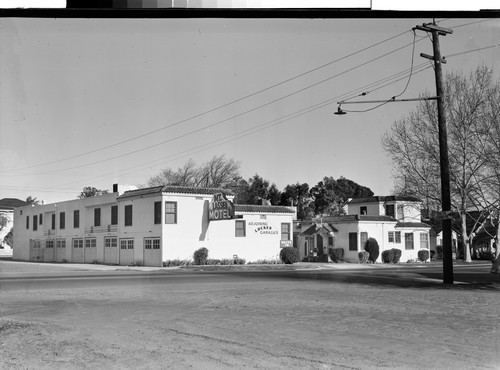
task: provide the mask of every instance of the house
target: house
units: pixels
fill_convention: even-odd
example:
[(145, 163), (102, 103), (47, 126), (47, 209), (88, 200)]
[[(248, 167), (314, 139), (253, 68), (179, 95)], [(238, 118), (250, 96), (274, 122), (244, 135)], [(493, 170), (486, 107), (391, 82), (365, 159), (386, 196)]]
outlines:
[(495, 255), (498, 244), (497, 236), (497, 232), (499, 225), (499, 220), (494, 218), (495, 217), (490, 216), (484, 220), (474, 233), (472, 241), (472, 245), (471, 254), (472, 259), (482, 259), (491, 260)]
[(26, 202), (16, 198), (4, 198), (0, 200), (0, 256), (12, 256), (12, 248), (8, 244), (4, 242), (4, 239), (13, 227), (14, 221), (14, 209), (18, 207), (24, 206), (28, 204)]
[(376, 196), (368, 198), (352, 199), (347, 203), (347, 215), (319, 217), (311, 220), (305, 220), (295, 223), (295, 229), (298, 239), (296, 244), (302, 259), (315, 252), (318, 256), (329, 254), (329, 248), (343, 248), (345, 260), (354, 262), (358, 260), (358, 253), (364, 249), (364, 244), (368, 238), (375, 238), (379, 245), (380, 254), (385, 250), (395, 248), (400, 249), (402, 253), (400, 261), (404, 262), (418, 259), (418, 250), (423, 249), (429, 250), (429, 234), (430, 226), (422, 222), (420, 214), (421, 201), (413, 197), (385, 196)]
[(241, 258), (251, 262), (261, 259), (277, 259), (281, 248), (293, 244), (292, 223), (295, 210), (287, 207), (272, 206), (240, 205), (233, 203), (234, 196), (221, 189), (172, 186), (162, 186), (126, 191), (121, 195), (118, 191), (118, 186), (113, 186), (113, 193), (58, 203), (17, 208), (15, 212), (14, 259), (52, 262), (99, 263), (124, 265), (137, 264), (148, 266), (161, 266), (163, 261), (175, 259), (192, 259), (194, 251), (202, 247), (209, 249), (209, 258)]

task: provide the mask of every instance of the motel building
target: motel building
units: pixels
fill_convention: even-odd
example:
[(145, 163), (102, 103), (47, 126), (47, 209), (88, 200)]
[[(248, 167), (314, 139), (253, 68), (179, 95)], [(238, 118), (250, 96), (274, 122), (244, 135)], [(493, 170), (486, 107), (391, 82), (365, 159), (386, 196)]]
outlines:
[(233, 203), (234, 196), (223, 189), (170, 186), (162, 186), (126, 191), (121, 195), (118, 191), (118, 185), (113, 185), (113, 193), (51, 204), (18, 207), (14, 212), (14, 239), (13, 258), (18, 260), (49, 262), (97, 263), (124, 265), (162, 266), (162, 261), (177, 259), (190, 260), (197, 249), (205, 247), (209, 250), (209, 258), (242, 258), (249, 262), (265, 259), (278, 259), (281, 248), (293, 245), (292, 226), (296, 211), (288, 207), (263, 205), (241, 205)]
[(309, 256), (329, 255), (329, 248), (342, 248), (344, 252), (344, 259), (349, 262), (359, 262), (358, 253), (363, 250), (366, 240), (371, 237), (377, 240), (380, 254), (377, 262), (381, 262), (381, 255), (384, 250), (395, 248), (402, 250), (400, 262), (406, 262), (410, 260), (418, 260), (418, 251), (422, 249), (429, 250), (429, 233), (431, 228), (428, 224), (421, 222), (421, 201), (413, 197), (389, 196), (376, 196), (368, 198), (352, 199), (347, 204), (347, 215), (317, 217), (313, 219), (294, 222), (295, 245), (299, 249), (301, 260)]

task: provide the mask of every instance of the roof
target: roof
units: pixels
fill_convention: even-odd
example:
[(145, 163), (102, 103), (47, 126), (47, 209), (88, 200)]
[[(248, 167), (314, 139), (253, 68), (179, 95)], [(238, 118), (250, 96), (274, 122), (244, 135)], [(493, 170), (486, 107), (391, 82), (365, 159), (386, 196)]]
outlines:
[(338, 228), (337, 230), (333, 225), (323, 224), (318, 228), (316, 224), (314, 224), (310, 226), (310, 227), (300, 234), (302, 236), (310, 236), (315, 234), (324, 229), (325, 230), (330, 233), (331, 232), (338, 232)]
[(421, 222), (398, 222), (395, 227), (398, 228), (431, 228), (431, 226), (429, 224)]
[[(364, 221), (387, 222), (397, 222), (397, 220), (389, 216), (381, 215), (383, 216), (373, 215), (374, 216), (368, 215), (342, 215), (338, 216), (326, 216), (322, 217), (322, 221), (329, 224), (332, 223), (338, 223), (353, 222)], [(305, 224), (314, 222), (315, 221), (309, 220), (305, 220)]]
[(294, 214), (295, 212), (294, 210), (288, 207), (283, 206), (255, 205), (251, 205), (235, 204), (235, 212), (243, 212), (266, 213), (289, 213)]
[(213, 195), (219, 193), (224, 193), (229, 195), (233, 195), (232, 191), (227, 189), (217, 188), (190, 187), (186, 186), (181, 186), (166, 185), (162, 186), (158, 186), (127, 191), (118, 197), (116, 198), (119, 199), (148, 195), (152, 194), (171, 193), (191, 194), (206, 195)]
[(28, 203), (19, 199), (15, 198), (4, 198), (0, 200), (0, 209), (12, 209), (28, 205)]
[(376, 203), (394, 201), (418, 202), (422, 201), (418, 198), (410, 196), (397, 196), (393, 195), (391, 196), (376, 196), (365, 198), (359, 198), (353, 199), (348, 202), (348, 204), (365, 203)]

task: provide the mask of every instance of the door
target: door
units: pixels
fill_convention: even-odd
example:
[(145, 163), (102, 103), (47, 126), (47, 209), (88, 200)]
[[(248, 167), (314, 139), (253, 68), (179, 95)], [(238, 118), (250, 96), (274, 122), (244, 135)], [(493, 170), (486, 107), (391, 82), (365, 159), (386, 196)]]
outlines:
[(71, 262), (76, 263), (83, 263), (84, 261), (84, 256), (83, 239), (73, 239), (72, 251), (72, 255)]
[(43, 258), (44, 262), (52, 262), (55, 260), (54, 245), (54, 240), (46, 240), (45, 243), (44, 256)]
[(62, 262), (67, 261), (66, 252), (66, 240), (64, 239), (58, 239), (56, 243), (56, 251), (55, 249), (56, 257), (56, 262)]
[(320, 256), (324, 254), (323, 236), (319, 234), (317, 234), (316, 237), (316, 243), (318, 256)]
[(96, 238), (86, 238), (85, 241), (85, 250), (84, 257), (85, 263), (93, 263), (95, 262), (97, 258), (96, 253)]
[(120, 239), (119, 261), (120, 266), (121, 265), (130, 265), (134, 263), (134, 239), (130, 238), (126, 238), (128, 239)]
[(157, 238), (145, 238), (144, 243), (144, 266), (162, 266), (161, 247), (161, 240), (158, 236)]
[(107, 264), (118, 264), (118, 254), (117, 237), (105, 237), (104, 242), (104, 263)]

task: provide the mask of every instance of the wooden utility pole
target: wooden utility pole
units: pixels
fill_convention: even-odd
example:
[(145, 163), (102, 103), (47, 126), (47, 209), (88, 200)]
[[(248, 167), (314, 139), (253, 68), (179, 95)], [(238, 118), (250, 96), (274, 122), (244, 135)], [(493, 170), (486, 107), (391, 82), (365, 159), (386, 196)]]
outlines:
[[(447, 135), (446, 118), (442, 71), (441, 64), (446, 62), (441, 56), (439, 42), (439, 35), (445, 36), (452, 33), (452, 30), (440, 27), (433, 23), (420, 25), (412, 29), (418, 29), (432, 34), (433, 51), (435, 55), (431, 56), (421, 53), (421, 57), (434, 60), (435, 77), (437, 101), (440, 155), (441, 188), (442, 196), (442, 208), (443, 214), (449, 215), (451, 211), (450, 178)], [(446, 217), (442, 220), (443, 238), (443, 284), (453, 284), (452, 236), (451, 221), (451, 217)]]

